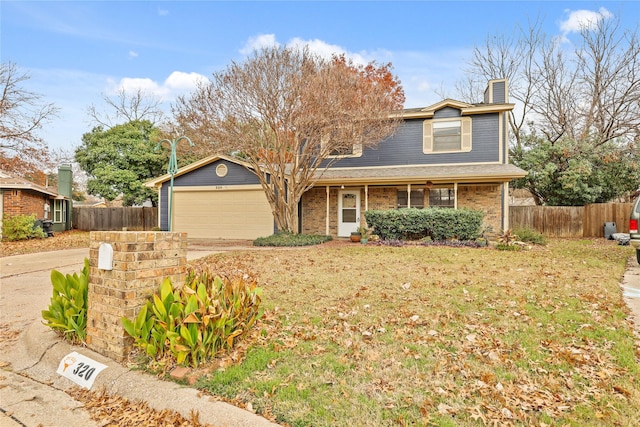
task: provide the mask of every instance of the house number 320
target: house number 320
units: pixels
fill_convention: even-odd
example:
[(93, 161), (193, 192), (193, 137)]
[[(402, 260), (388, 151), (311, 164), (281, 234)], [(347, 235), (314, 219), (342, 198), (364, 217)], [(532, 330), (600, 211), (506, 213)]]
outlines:
[(72, 352), (65, 356), (61, 361), (58, 368), (57, 373), (64, 377), (85, 388), (90, 389), (99, 373), (107, 367), (107, 366), (92, 359), (76, 352)]
[(95, 367), (91, 367), (91, 366), (82, 362), (77, 363), (77, 367), (73, 370), (73, 374), (88, 381), (91, 377), (95, 371)]

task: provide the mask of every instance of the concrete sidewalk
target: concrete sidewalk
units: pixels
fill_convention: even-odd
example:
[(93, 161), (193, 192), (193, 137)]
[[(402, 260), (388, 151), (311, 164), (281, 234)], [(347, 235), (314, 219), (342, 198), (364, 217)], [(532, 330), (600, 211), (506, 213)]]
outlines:
[[(167, 381), (162, 381), (151, 375), (129, 370), (118, 363), (83, 347), (72, 346), (64, 342), (51, 330), (42, 324), (40, 312), (48, 307), (52, 291), (50, 276), (51, 270), (55, 269), (65, 274), (79, 272), (83, 266), (84, 259), (90, 255), (88, 249), (71, 249), (62, 251), (13, 256), (0, 258), (0, 427), (29, 426), (57, 427), (92, 426), (102, 425), (91, 420), (88, 411), (64, 391), (76, 386), (73, 382), (57, 374), (58, 365), (64, 356), (74, 351), (106, 365), (106, 369), (96, 376), (92, 390), (104, 389), (108, 392), (135, 401), (144, 401), (152, 408), (158, 410), (169, 409), (180, 413), (188, 419), (192, 411), (199, 413), (200, 423), (215, 426), (277, 426), (262, 417), (223, 402), (213, 400), (206, 396), (201, 396), (197, 390)], [(210, 246), (200, 245), (188, 251), (187, 259), (191, 260), (222, 251), (242, 248), (239, 246)]]

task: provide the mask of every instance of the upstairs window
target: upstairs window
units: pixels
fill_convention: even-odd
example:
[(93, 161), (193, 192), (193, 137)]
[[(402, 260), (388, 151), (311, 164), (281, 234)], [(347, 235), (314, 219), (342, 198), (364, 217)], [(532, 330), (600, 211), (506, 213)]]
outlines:
[(437, 188), (429, 190), (429, 203), (430, 207), (438, 207), (455, 208), (455, 192), (453, 188)]
[(425, 120), (423, 123), (423, 151), (426, 153), (438, 153), (467, 152), (471, 151), (471, 118), (467, 117), (451, 120)]
[(355, 144), (350, 146), (332, 150), (330, 154), (331, 157), (357, 157), (362, 155), (362, 144)]

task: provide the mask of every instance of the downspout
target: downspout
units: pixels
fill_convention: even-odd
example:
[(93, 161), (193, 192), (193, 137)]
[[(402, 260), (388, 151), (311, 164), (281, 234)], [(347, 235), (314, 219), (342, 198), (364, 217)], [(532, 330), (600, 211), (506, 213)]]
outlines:
[(327, 184), (326, 189), (326, 215), (325, 234), (328, 235), (330, 234), (329, 228), (330, 226), (330, 222), (329, 218), (330, 212), (330, 188)]
[(509, 181), (503, 183), (503, 187), (502, 189), (503, 193), (502, 202), (503, 207), (502, 212), (503, 210), (502, 221), (502, 231), (505, 231), (509, 229), (509, 204), (508, 200), (509, 190)]

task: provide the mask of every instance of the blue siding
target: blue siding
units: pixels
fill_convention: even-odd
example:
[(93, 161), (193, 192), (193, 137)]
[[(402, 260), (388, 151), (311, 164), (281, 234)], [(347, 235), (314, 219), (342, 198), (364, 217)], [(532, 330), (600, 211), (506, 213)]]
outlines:
[[(341, 159), (335, 163), (333, 167), (359, 167), (413, 165), (446, 164), (484, 162), (497, 162), (499, 158), (499, 117), (497, 113), (472, 116), (472, 151), (467, 153), (424, 154), (422, 149), (423, 145), (423, 119), (407, 119), (399, 126), (394, 135), (381, 142), (377, 147), (363, 150), (362, 156)], [(439, 118), (459, 117), (459, 110), (451, 108), (444, 108), (435, 114)]]
[[(218, 186), (245, 185), (260, 184), (257, 176), (242, 166), (235, 163), (220, 159), (219, 160), (180, 176), (174, 178), (174, 187), (185, 186)], [(161, 197), (160, 212), (160, 227), (164, 230), (168, 230), (168, 206), (170, 181), (163, 183), (160, 192)], [(224, 177), (218, 177), (215, 171), (216, 167), (221, 163), (226, 165), (228, 169), (228, 174)]]
[(506, 103), (506, 85), (505, 81), (501, 81), (497, 82), (493, 82), (493, 103)]
[(439, 110), (434, 113), (434, 119), (456, 118), (461, 116), (461, 114), (460, 110), (450, 107), (446, 107)]

